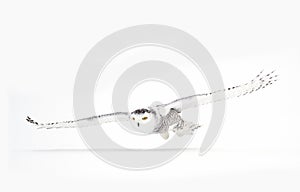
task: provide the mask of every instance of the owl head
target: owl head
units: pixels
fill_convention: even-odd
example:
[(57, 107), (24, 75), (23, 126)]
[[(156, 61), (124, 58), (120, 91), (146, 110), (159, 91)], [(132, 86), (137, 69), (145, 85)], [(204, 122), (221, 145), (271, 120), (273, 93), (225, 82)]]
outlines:
[(145, 133), (150, 132), (154, 129), (154, 115), (152, 111), (148, 109), (142, 108), (143, 109), (138, 109), (132, 112), (131, 113), (130, 118), (131, 122), (135, 125), (136, 129), (140, 131)]

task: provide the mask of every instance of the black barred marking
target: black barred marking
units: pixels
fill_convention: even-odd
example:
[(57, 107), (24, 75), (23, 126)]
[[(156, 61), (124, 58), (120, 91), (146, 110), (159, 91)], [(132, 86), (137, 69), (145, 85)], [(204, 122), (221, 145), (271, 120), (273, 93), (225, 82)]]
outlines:
[(35, 121), (28, 116), (27, 117), (26, 119), (29, 123), (40, 126), (51, 125), (58, 124), (58, 122), (53, 123), (49, 123), (43, 124), (44, 123), (39, 123)]
[(181, 113), (182, 112), (178, 109), (172, 108), (169, 110), (173, 110), (177, 112), (177, 113)]
[(255, 91), (258, 91), (262, 86), (261, 84)]
[(41, 124), (40, 124), (32, 119), (28, 116), (27, 116), (26, 120), (30, 123), (36, 125), (43, 125)]
[(138, 109), (132, 112), (131, 114), (138, 114), (151, 113), (151, 111), (147, 109), (143, 108), (142, 109)]

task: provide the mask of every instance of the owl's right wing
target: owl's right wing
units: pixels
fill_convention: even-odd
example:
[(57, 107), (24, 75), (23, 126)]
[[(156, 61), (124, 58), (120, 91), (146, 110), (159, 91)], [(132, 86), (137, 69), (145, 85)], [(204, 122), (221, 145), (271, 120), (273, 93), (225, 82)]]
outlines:
[(126, 112), (115, 112), (117, 113), (113, 113), (95, 116), (80, 119), (76, 120), (64, 121), (59, 122), (43, 123), (39, 123), (27, 116), (26, 120), (30, 123), (35, 125), (39, 129), (45, 129), (62, 128), (66, 128), (87, 127), (105, 123), (113, 122), (126, 121), (130, 120), (130, 113)]
[(198, 94), (185, 97), (181, 98), (165, 104), (161, 104), (154, 106), (158, 109), (162, 109), (161, 108), (165, 109), (169, 111), (168, 109), (173, 108), (179, 111), (179, 112), (186, 109), (195, 107), (199, 106), (228, 99), (243, 96), (249, 94), (264, 88), (274, 83), (277, 79), (278, 75), (275, 75), (273, 70), (272, 72), (264, 75), (262, 70), (258, 75), (254, 76), (256, 77), (247, 83), (243, 84), (242, 84), (225, 89), (215, 91), (208, 93)]

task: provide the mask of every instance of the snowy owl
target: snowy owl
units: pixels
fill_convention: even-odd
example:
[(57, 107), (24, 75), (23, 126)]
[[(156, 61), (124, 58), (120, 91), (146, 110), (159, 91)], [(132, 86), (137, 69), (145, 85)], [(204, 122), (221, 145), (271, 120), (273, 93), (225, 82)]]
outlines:
[[(194, 131), (201, 126), (196, 123), (185, 121), (180, 114), (183, 110), (194, 107), (199, 107), (199, 106), (232, 98), (246, 95), (262, 89), (272, 84), (276, 81), (278, 76), (273, 72), (264, 75), (262, 70), (257, 76), (247, 83), (220, 90), (207, 93), (193, 95), (177, 99), (171, 102), (164, 104), (159, 104), (150, 106), (147, 108), (138, 109), (131, 112), (118, 112), (100, 115), (75, 120), (47, 123), (39, 123), (28, 117), (26, 120), (40, 129), (67, 128), (83, 128), (105, 123), (123, 121), (130, 121), (136, 128), (141, 130), (147, 126), (153, 126), (153, 131), (149, 134), (160, 134), (165, 139), (169, 139), (169, 131), (173, 131), (179, 136), (189, 134), (193, 134)], [(162, 113), (163, 110), (166, 113)]]

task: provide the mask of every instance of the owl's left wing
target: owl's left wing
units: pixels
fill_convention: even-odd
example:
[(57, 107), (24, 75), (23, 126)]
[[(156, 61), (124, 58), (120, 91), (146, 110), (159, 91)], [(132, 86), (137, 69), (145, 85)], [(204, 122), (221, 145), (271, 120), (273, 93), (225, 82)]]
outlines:
[(30, 123), (35, 125), (39, 129), (44, 129), (63, 128), (73, 128), (80, 127), (78, 128), (85, 127), (94, 126), (94, 125), (112, 122), (126, 121), (130, 120), (130, 113), (126, 112), (115, 112), (117, 113), (113, 113), (95, 116), (80, 119), (76, 120), (64, 121), (59, 122), (43, 123), (39, 123), (27, 116), (26, 120)]
[(194, 107), (224, 100), (232, 98), (237, 97), (243, 96), (254, 92), (273, 84), (277, 79), (278, 75), (275, 75), (273, 70), (272, 72), (264, 75), (262, 70), (258, 75), (256, 75), (254, 79), (253, 79), (247, 83), (235, 86), (225, 89), (215, 91), (208, 93), (198, 94), (185, 97), (175, 100), (169, 103), (157, 105), (153, 107), (167, 109), (173, 108), (179, 111)]

